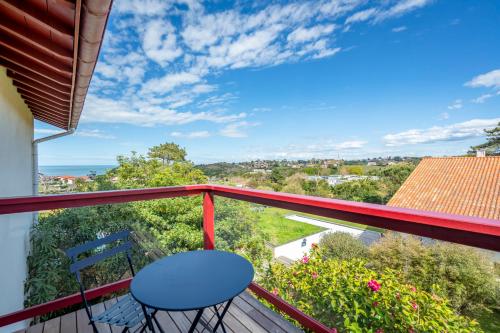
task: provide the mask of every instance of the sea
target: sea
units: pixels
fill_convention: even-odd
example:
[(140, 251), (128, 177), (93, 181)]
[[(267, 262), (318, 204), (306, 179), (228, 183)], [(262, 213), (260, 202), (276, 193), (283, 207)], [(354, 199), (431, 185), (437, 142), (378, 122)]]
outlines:
[(88, 175), (91, 171), (95, 171), (97, 175), (105, 174), (107, 171), (116, 167), (116, 165), (58, 165), (44, 166), (40, 165), (39, 168), (39, 172), (47, 176), (84, 176)]

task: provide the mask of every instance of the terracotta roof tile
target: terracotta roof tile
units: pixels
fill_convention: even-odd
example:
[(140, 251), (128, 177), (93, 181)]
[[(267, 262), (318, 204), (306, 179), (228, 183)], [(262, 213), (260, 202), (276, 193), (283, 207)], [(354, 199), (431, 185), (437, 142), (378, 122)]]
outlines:
[(500, 155), (490, 157), (461, 157), (439, 158), (424, 158), (389, 202), (389, 206), (409, 208), (493, 219), (500, 219)]

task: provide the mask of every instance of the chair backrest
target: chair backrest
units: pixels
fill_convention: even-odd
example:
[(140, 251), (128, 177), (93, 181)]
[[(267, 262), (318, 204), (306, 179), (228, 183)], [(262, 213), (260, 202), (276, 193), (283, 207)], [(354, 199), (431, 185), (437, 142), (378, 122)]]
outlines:
[[(75, 274), (78, 284), (79, 282), (82, 299), (90, 319), (92, 320), (92, 316), (91, 311), (85, 296), (85, 288), (81, 280), (80, 270), (95, 264), (98, 262), (123, 252), (125, 252), (126, 256), (132, 275), (136, 275), (131, 260), (131, 254), (132, 244), (129, 239), (130, 231), (128, 230), (124, 230), (99, 239), (82, 244), (65, 250), (66, 255), (71, 259), (70, 272)], [(104, 249), (100, 252), (94, 255), (78, 260), (79, 255), (86, 252), (104, 247), (109, 244), (117, 241), (122, 241), (120, 244), (110, 249)]]

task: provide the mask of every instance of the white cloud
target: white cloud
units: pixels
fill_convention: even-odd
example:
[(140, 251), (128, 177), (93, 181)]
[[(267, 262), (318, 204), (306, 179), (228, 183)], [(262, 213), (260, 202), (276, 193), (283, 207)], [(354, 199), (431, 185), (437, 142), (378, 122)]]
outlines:
[(77, 130), (75, 133), (76, 136), (85, 137), (97, 138), (102, 139), (115, 139), (116, 137), (112, 135), (106, 133), (100, 130), (96, 129), (80, 129), (82, 130)]
[(377, 22), (388, 19), (388, 18), (397, 17), (401, 16), (407, 13), (430, 4), (434, 0), (401, 0), (391, 7), (385, 10), (378, 12), (374, 21)]
[[(86, 122), (122, 122), (144, 126), (186, 123), (199, 120), (215, 122), (242, 121), (246, 114), (230, 114), (215, 110), (200, 112), (193, 110), (180, 112), (176, 109), (186, 110), (188, 106), (207, 109), (224, 106), (238, 97), (236, 92), (216, 92), (217, 86), (210, 84), (209, 80), (228, 70), (246, 68), (259, 68), (294, 62), (331, 57), (342, 50), (337, 44), (338, 36), (343, 31), (335, 28), (347, 21), (375, 20), (375, 16), (402, 3), (408, 3), (400, 10), (393, 9), (394, 14), (408, 11), (417, 5), (409, 5), (407, 0), (383, 1), (366, 10), (367, 2), (363, 0), (322, 0), (298, 1), (286, 4), (278, 3), (235, 6), (231, 9), (212, 11), (212, 7), (196, 0), (120, 0), (115, 5), (115, 10), (122, 15), (112, 21), (101, 53), (103, 60), (98, 63), (83, 118)], [(236, 125), (224, 130), (230, 134), (238, 133)]]
[(43, 129), (35, 128), (34, 131), (35, 134), (44, 134), (51, 135), (65, 132), (61, 130), (47, 129)]
[(485, 87), (500, 88), (500, 69), (496, 69), (491, 71), (484, 74), (479, 75), (475, 77), (471, 80), (465, 83), (466, 86), (475, 88), (478, 87)]
[(400, 27), (396, 27), (392, 29), (392, 32), (399, 33), (397, 32), (401, 32), (407, 30), (407, 27), (405, 26), (398, 26)]
[(438, 119), (441, 120), (446, 120), (450, 118), (450, 116), (448, 112), (444, 112), (440, 114)]
[(146, 101), (142, 100), (118, 100), (111, 98), (104, 98), (93, 95), (88, 95), (86, 100), (84, 113), (82, 111), (82, 122), (107, 123), (125, 123), (140, 126), (171, 125), (179, 125), (191, 123), (197, 121), (207, 121), (217, 123), (226, 123), (240, 120), (246, 117), (246, 113), (232, 114), (228, 114), (221, 112), (214, 111), (206, 112), (179, 112), (175, 110), (153, 105)]
[(238, 97), (231, 93), (225, 93), (221, 95), (214, 95), (207, 98), (199, 103), (197, 105), (201, 108), (212, 107), (216, 106), (225, 105), (237, 99), (238, 99)]
[(156, 20), (148, 23), (143, 38), (143, 48), (145, 53), (148, 57), (162, 65), (172, 61), (182, 55), (182, 49), (177, 46), (177, 38), (173, 26), (167, 21)]
[(494, 128), (500, 120), (500, 118), (495, 118), (493, 119), (475, 119), (446, 126), (436, 126), (425, 129), (415, 129), (393, 134), (388, 134), (383, 137), (386, 146), (398, 146), (414, 144), (433, 143), (447, 141), (460, 141), (484, 135), (484, 129)]
[(98, 61), (95, 69), (96, 73), (100, 74), (106, 78), (114, 78), (118, 76), (119, 76), (119, 67), (115, 65), (107, 64), (107, 63), (103, 61)]
[(252, 111), (257, 112), (270, 112), (272, 109), (268, 107), (256, 107), (252, 109)]
[(473, 103), (476, 103), (481, 104), (485, 102), (489, 99), (498, 95), (500, 95), (500, 91), (495, 92), (497, 93), (489, 93), (483, 94), (480, 96), (472, 100)]
[(348, 25), (354, 23), (366, 21), (370, 21), (373, 23), (378, 23), (385, 20), (390, 18), (399, 17), (410, 12), (423, 7), (434, 1), (432, 0), (400, 0), (392, 6), (387, 7), (383, 7), (383, 5), (392, 2), (382, 2), (382, 6), (374, 8), (370, 8), (362, 10), (353, 14), (346, 19), (345, 24)]
[(195, 131), (193, 132), (186, 132), (188, 133), (180, 132), (173, 132), (169, 134), (173, 137), (180, 138), (196, 139), (199, 138), (206, 138), (211, 136), (210, 132), (206, 131)]
[(323, 25), (317, 25), (310, 28), (300, 27), (291, 32), (287, 37), (287, 41), (294, 43), (302, 43), (308, 41), (317, 39), (322, 36), (328, 34), (332, 33), (335, 28), (335, 24), (327, 24)]
[(355, 141), (347, 141), (336, 144), (335, 143), (332, 147), (336, 150), (358, 149), (359, 149), (365, 146), (367, 142), (365, 141), (357, 140), (353, 140)]
[(125, 13), (129, 13), (139, 15), (161, 15), (165, 13), (169, 9), (172, 4), (172, 1), (160, 0), (122, 0), (116, 1), (113, 5), (113, 9), (115, 9), (119, 12)]
[(454, 102), (447, 107), (449, 110), (453, 110), (460, 109), (463, 107), (463, 104), (461, 99), (456, 99)]
[(257, 126), (260, 124), (253, 122), (242, 121), (240, 122), (230, 123), (220, 130), (219, 134), (226, 137), (237, 138), (242, 138), (247, 137), (247, 133), (246, 133), (245, 129), (251, 127)]
[(368, 141), (360, 140), (352, 140), (339, 142), (332, 140), (326, 140), (316, 143), (307, 145), (303, 144), (291, 144), (284, 147), (277, 148), (265, 147), (262, 151), (254, 152), (253, 156), (257, 158), (301, 159), (318, 158), (329, 158), (336, 157), (340, 154), (353, 156), (357, 153), (354, 152), (362, 152)]
[(345, 22), (346, 25), (353, 23), (366, 21), (373, 18), (377, 13), (379, 11), (375, 8), (370, 8), (355, 13), (348, 17)]
[(170, 73), (160, 78), (151, 79), (144, 84), (142, 88), (142, 93), (159, 93), (164, 94), (170, 91), (179, 86), (197, 83), (201, 81), (201, 77), (195, 74), (187, 72), (181, 72), (177, 73)]

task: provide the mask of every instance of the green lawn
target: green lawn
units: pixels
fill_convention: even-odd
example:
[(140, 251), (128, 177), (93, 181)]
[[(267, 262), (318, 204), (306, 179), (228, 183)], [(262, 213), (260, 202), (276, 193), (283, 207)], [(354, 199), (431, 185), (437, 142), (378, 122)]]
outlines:
[(320, 232), (324, 230), (323, 228), (308, 224), (294, 221), (285, 218), (287, 211), (275, 208), (265, 208), (263, 211), (259, 212), (259, 219), (258, 224), (259, 228), (270, 236), (271, 243), (275, 246), (284, 244), (294, 240), (300, 239), (306, 236)]
[(316, 219), (327, 222), (331, 222), (342, 225), (350, 227), (358, 228), (359, 229), (372, 231), (379, 232), (383, 232), (386, 230), (379, 228), (370, 226), (356, 223), (352, 222), (345, 221), (332, 218), (325, 217), (304, 213), (291, 211), (287, 211), (287, 215), (290, 214), (294, 214), (300, 216), (310, 217)]

